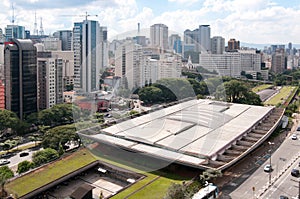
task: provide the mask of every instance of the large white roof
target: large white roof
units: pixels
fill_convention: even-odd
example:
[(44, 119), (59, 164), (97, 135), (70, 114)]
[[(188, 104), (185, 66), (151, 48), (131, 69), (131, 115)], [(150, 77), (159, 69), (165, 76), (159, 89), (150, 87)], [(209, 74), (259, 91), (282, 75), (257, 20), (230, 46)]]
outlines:
[[(117, 142), (133, 150), (153, 154), (167, 158), (172, 159), (176, 156), (192, 164), (196, 162), (202, 162), (206, 158), (210, 158), (223, 151), (243, 136), (269, 113), (275, 107), (267, 107), (211, 101), (212, 100), (192, 100), (150, 113), (115, 125), (104, 129), (98, 134), (92, 136), (99, 140), (104, 139), (103, 134), (115, 139), (106, 139), (106, 141)], [(127, 141), (122, 143), (122, 139)]]

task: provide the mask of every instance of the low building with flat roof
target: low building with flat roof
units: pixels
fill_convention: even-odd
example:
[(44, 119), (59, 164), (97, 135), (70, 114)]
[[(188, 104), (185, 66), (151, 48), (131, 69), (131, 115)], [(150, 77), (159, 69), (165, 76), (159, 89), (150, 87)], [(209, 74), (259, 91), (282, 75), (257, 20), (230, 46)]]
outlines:
[(119, 147), (133, 153), (137, 153), (155, 158), (203, 169), (211, 168), (224, 169), (228, 167), (246, 155), (266, 140), (279, 124), (283, 115), (284, 110), (269, 106), (268, 107), (229, 103), (209, 100), (205, 99), (197, 100), (196, 99), (184, 102), (140, 116), (130, 120), (124, 121), (103, 129), (97, 126), (82, 130), (78, 132), (81, 135), (87, 136), (97, 142)]

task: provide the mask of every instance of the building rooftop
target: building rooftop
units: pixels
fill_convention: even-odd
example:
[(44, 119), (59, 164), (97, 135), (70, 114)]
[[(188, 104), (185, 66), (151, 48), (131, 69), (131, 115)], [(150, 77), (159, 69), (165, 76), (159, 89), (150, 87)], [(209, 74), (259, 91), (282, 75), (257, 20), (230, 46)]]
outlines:
[[(257, 139), (243, 140), (245, 138), (251, 137), (255, 128), (257, 131), (262, 123), (267, 120), (275, 108), (270, 106), (268, 107), (218, 102), (210, 100), (190, 100), (129, 120), (122, 122), (102, 130), (91, 137), (99, 142), (105, 142), (114, 145), (121, 146), (136, 152), (141, 152), (154, 157), (171, 160), (198, 167), (206, 167), (209, 159), (213, 162), (217, 162), (218, 167), (228, 163), (235, 158), (230, 158), (230, 161), (226, 160), (222, 155), (230, 148), (234, 147), (240, 142), (244, 142), (238, 147), (244, 149), (239, 155), (249, 151), (251, 147), (263, 141), (270, 135), (271, 131), (266, 129), (264, 132), (254, 132)], [(279, 110), (279, 113), (271, 117), (273, 124), (267, 127), (272, 130), (272, 127), (277, 125), (283, 114)], [(87, 134), (84, 129), (78, 133)]]

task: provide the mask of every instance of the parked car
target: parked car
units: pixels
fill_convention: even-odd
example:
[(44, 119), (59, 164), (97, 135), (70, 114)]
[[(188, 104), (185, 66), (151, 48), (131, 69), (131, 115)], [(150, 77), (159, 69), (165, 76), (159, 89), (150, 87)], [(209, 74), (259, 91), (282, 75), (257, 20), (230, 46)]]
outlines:
[(10, 163), (10, 160), (4, 159), (0, 159), (0, 165), (5, 165)]
[(297, 140), (297, 135), (296, 134), (292, 134), (291, 139), (293, 140)]
[(265, 165), (264, 170), (266, 172), (271, 172), (272, 170), (272, 166), (270, 164), (266, 164), (268, 165)]
[(18, 155), (21, 157), (23, 157), (29, 155), (29, 152), (22, 152)]
[(282, 195), (278, 198), (281, 199), (290, 199), (286, 196)]
[(9, 158), (13, 156), (15, 154), (13, 153), (4, 153), (6, 154), (2, 154), (1, 157), (2, 158)]
[(299, 177), (299, 175), (300, 173), (298, 169), (292, 169), (291, 174), (291, 175), (295, 177)]

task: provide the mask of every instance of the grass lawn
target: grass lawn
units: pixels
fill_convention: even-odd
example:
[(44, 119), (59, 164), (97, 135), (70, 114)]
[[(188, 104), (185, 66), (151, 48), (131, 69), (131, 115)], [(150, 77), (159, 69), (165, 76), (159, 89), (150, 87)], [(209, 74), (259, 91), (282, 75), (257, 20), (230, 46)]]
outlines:
[(16, 194), (20, 197), (38, 188), (63, 176), (82, 167), (87, 165), (93, 161), (98, 160), (123, 168), (145, 175), (145, 178), (137, 182), (128, 188), (122, 191), (116, 195), (111, 198), (114, 199), (119, 199), (127, 197), (130, 198), (163, 198), (168, 188), (172, 182), (177, 183), (181, 183), (190, 179), (180, 177), (174, 174), (160, 171), (146, 172), (141, 169), (133, 168), (117, 162), (92, 155), (87, 149), (83, 149), (73, 153), (72, 155), (65, 158), (59, 161), (57, 161), (27, 175), (25, 175), (10, 182), (5, 185), (6, 190), (10, 193)]
[(273, 97), (265, 102), (264, 104), (267, 105), (273, 105), (275, 106), (280, 103), (280, 104), (284, 104), (285, 101), (289, 98), (291, 94), (293, 94), (295, 89), (297, 88), (293, 86), (283, 86), (280, 90), (278, 94), (277, 94)]
[(100, 160), (116, 166), (136, 172), (145, 175), (145, 178), (137, 182), (128, 188), (120, 192), (116, 195), (110, 198), (113, 199), (122, 199), (127, 197), (132, 199), (149, 198), (163, 198), (163, 197), (166, 193), (168, 188), (172, 182), (177, 183), (182, 183), (183, 181), (187, 181), (191, 179), (186, 178), (170, 173), (158, 171), (148, 172), (143, 171), (142, 168), (139, 169), (128, 166), (127, 165), (126, 163), (122, 164), (113, 160), (111, 160), (105, 159), (101, 157), (96, 158)]
[(268, 89), (269, 88), (273, 86), (274, 85), (268, 84), (264, 84), (257, 86), (253, 88), (252, 87), (252, 91), (256, 93), (262, 90)]
[(168, 189), (172, 182), (177, 183), (182, 183), (182, 180), (173, 180), (168, 178), (162, 177), (160, 177), (147, 186), (137, 192), (128, 198), (135, 199), (141, 198), (146, 199), (160, 199), (164, 197)]
[(72, 155), (55, 162), (35, 171), (14, 180), (10, 182), (5, 185), (6, 189), (9, 193), (17, 194), (19, 197), (24, 195), (36, 189), (65, 175), (82, 167), (87, 165), (96, 160), (96, 159), (88, 150), (84, 149), (73, 153)]

